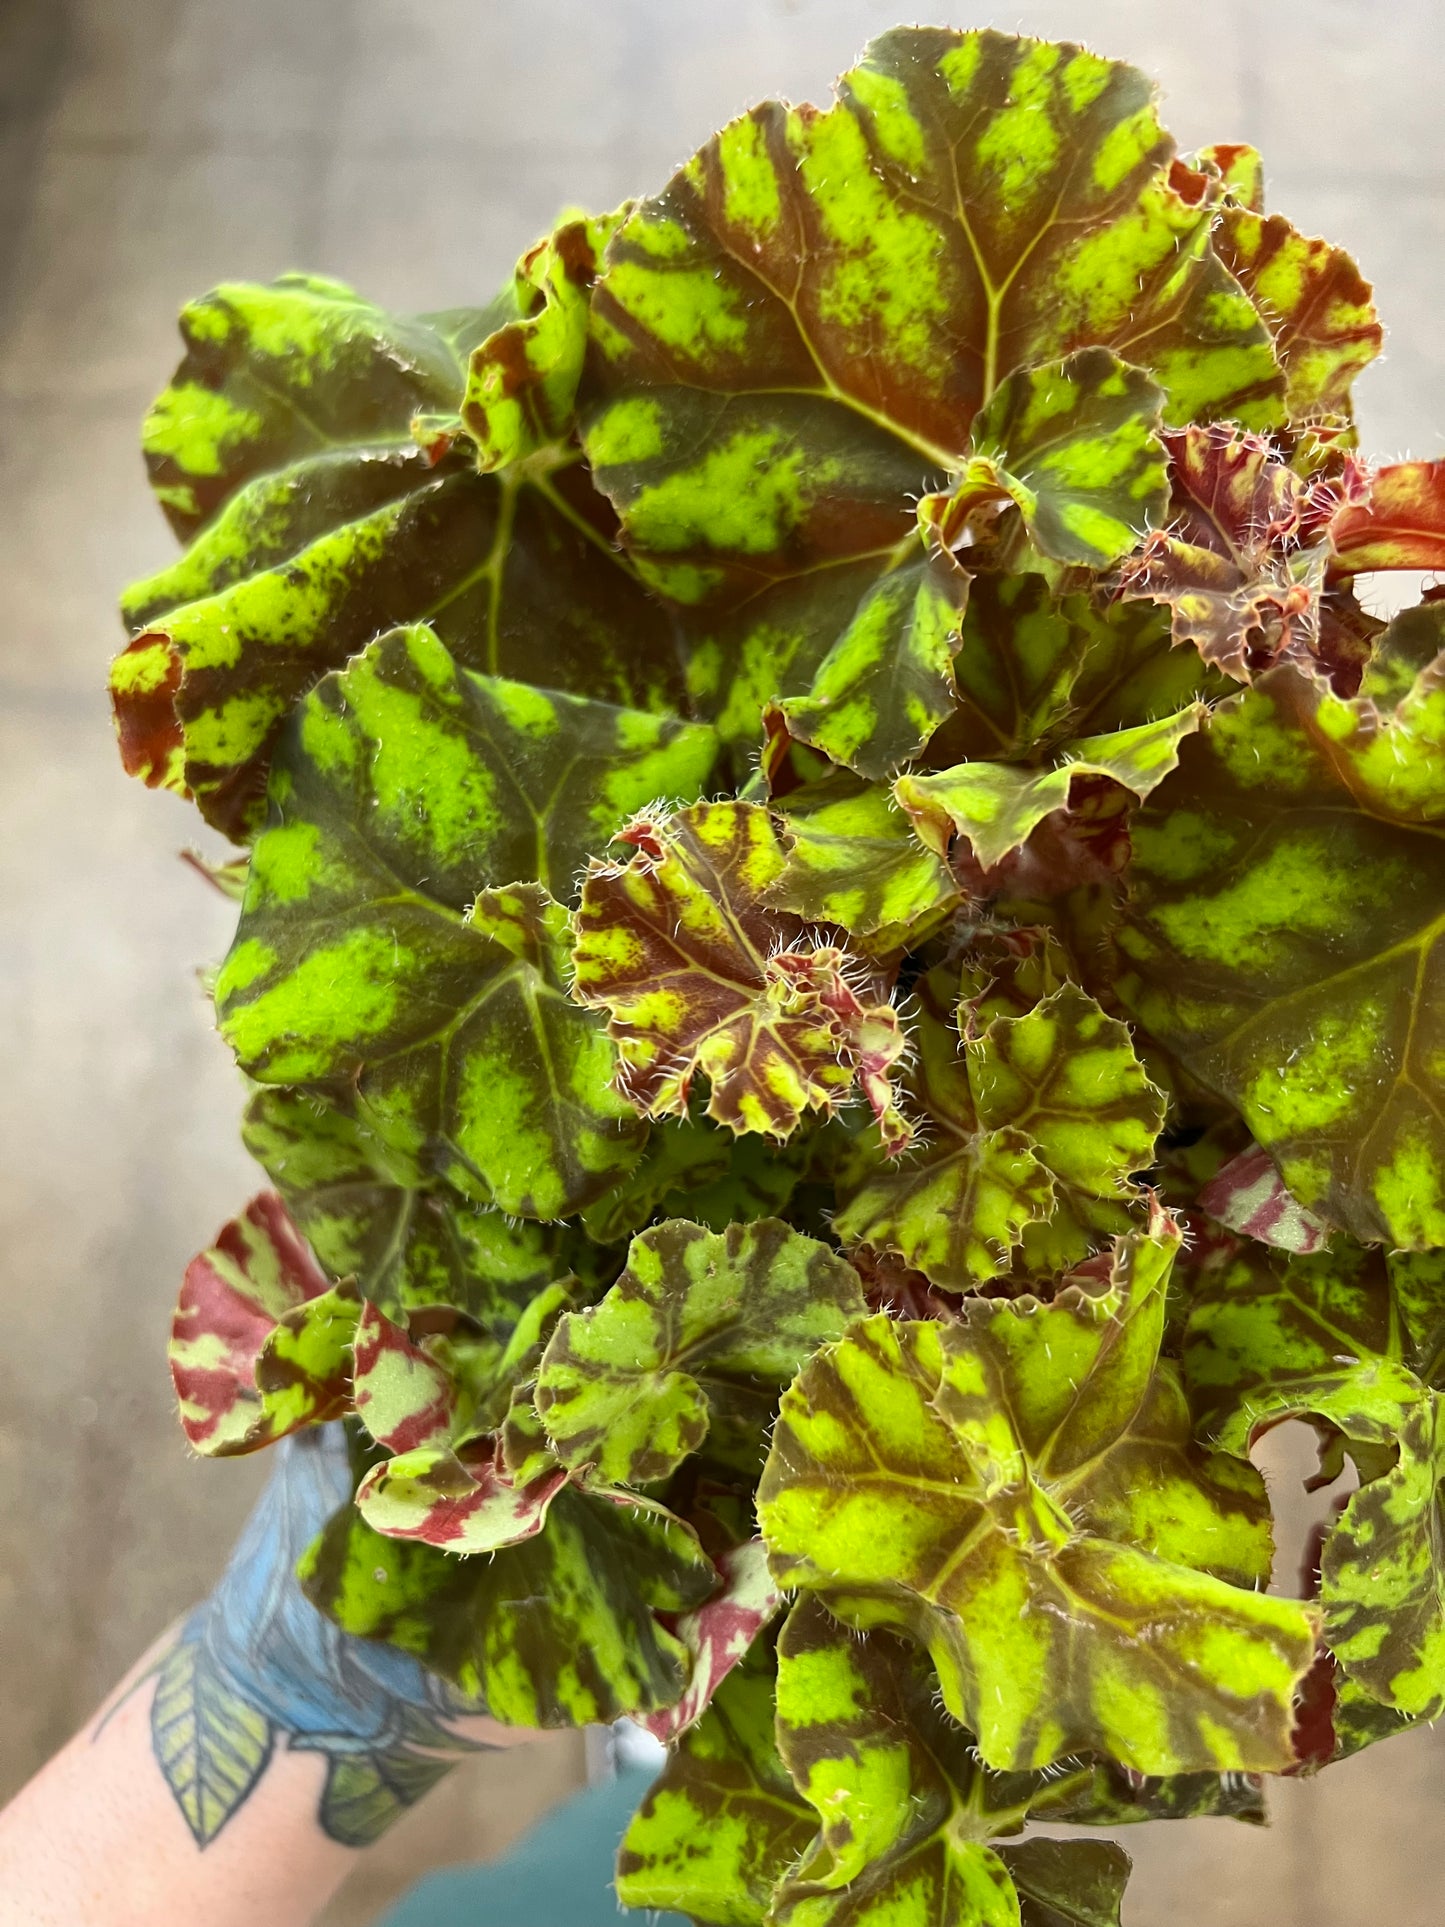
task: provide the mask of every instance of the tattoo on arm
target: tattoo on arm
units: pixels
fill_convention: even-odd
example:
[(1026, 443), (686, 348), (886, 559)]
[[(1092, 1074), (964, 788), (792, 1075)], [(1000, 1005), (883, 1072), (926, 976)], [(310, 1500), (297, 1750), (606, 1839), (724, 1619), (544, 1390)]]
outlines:
[(366, 1846), (445, 1775), (461, 1754), (487, 1749), (450, 1731), (447, 1721), (482, 1710), (404, 1652), (342, 1633), (305, 1598), (293, 1574), (297, 1559), (352, 1490), (344, 1435), (339, 1425), (294, 1435), (279, 1446), (280, 1463), (244, 1529), (216, 1591), (188, 1617), (158, 1666), (150, 1729), (155, 1757), (199, 1847), (206, 1847), (249, 1798), (279, 1747), (321, 1753), (327, 1764), (317, 1823), (328, 1836), (346, 1846)]

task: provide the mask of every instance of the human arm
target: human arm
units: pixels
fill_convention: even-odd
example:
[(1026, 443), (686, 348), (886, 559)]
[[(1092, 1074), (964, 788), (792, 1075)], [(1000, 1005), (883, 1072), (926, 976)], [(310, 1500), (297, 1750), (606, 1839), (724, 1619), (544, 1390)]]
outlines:
[(475, 1715), (456, 1692), (404, 1653), (343, 1634), (309, 1604), (294, 1580), (295, 1559), (351, 1490), (341, 1429), (327, 1427), (283, 1442), (278, 1466), (212, 1594), (144, 1658), (112, 1699), (0, 1816), (0, 1924), (11, 1927), (142, 1927), (203, 1914), (207, 1927), (305, 1927), (355, 1864), (355, 1855), (441, 1778), (465, 1752), (533, 1737)]

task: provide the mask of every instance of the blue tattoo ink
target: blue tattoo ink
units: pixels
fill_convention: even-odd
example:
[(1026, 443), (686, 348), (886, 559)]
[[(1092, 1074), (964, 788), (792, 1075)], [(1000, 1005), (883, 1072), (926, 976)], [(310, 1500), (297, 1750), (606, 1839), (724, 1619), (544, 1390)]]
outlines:
[(365, 1846), (448, 1772), (459, 1754), (484, 1749), (449, 1730), (445, 1722), (481, 1709), (405, 1652), (343, 1633), (306, 1600), (294, 1576), (296, 1561), (339, 1506), (350, 1501), (352, 1483), (344, 1431), (338, 1424), (294, 1435), (277, 1447), (278, 1464), (213, 1593), (190, 1615), (160, 1667), (150, 1720), (154, 1754), (198, 1845), (205, 1848), (250, 1795), (282, 1738), (290, 1749), (322, 1753), (328, 1770), (317, 1819), (328, 1836), (347, 1846)]

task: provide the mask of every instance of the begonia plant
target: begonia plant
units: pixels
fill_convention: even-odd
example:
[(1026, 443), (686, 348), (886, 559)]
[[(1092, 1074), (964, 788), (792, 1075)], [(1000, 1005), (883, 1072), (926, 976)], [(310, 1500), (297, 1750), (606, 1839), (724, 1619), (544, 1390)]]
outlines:
[[(402, 318), (315, 276), (219, 288), (184, 311), (185, 360), (145, 423), (145, 455), (182, 557), (129, 592), (112, 689), (126, 768), (190, 801), (247, 853), (211, 869), (240, 918), (214, 985), (219, 1027), (250, 1083), (243, 1137), (271, 1182), (185, 1273), (171, 1354), (185, 1433), (202, 1454), (249, 1453), (309, 1424), (345, 1421), (356, 1492), (301, 1561), (308, 1596), (347, 1631), (404, 1648), (508, 1722), (543, 1727), (637, 1719), (670, 1749), (621, 1849), (621, 1899), (727, 1927), (1098, 1927), (1117, 1921), (1128, 1857), (1101, 1839), (1027, 1835), (1200, 1814), (1261, 1818), (1263, 1777), (1312, 1769), (1445, 1710), (1445, 831), (1445, 601), (1380, 620), (1361, 578), (1445, 567), (1445, 461), (1373, 466), (1360, 455), (1349, 389), (1382, 342), (1369, 288), (1348, 256), (1264, 209), (1259, 157), (1237, 144), (1178, 157), (1144, 76), (1070, 44), (914, 28), (875, 41), (824, 109), (767, 103), (730, 122), (653, 197), (559, 221), (489, 306)], [(1349, 1471), (1310, 1578), (1274, 1574), (1270, 1503), (1250, 1447), (1289, 1417), (1316, 1428), (1326, 1486)]]

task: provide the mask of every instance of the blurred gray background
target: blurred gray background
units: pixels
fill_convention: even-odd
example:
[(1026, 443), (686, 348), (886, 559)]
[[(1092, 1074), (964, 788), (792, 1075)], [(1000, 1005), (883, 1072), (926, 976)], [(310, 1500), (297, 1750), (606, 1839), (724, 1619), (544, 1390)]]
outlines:
[[(0, 1695), (0, 1798), (20, 1784), (167, 1622), (206, 1588), (256, 1486), (260, 1467), (190, 1461), (174, 1420), (163, 1346), (181, 1267), (259, 1183), (235, 1139), (239, 1092), (194, 975), (225, 946), (233, 911), (175, 859), (198, 829), (182, 805), (126, 781), (114, 753), (103, 688), (118, 585), (165, 562), (172, 542), (143, 485), (136, 427), (176, 358), (175, 309), (215, 281), (307, 267), (347, 279), (383, 305), (426, 310), (485, 298), (565, 201), (604, 206), (655, 186), (720, 123), (760, 96), (820, 97), (870, 34), (897, 22), (900, 0), (0, 0)], [(1359, 385), (1365, 447), (1372, 455), (1438, 454), (1445, 445), (1445, 116), (1441, 108), (1442, 0), (1069, 0), (1001, 8), (936, 0), (926, 18), (1079, 38), (1155, 72), (1181, 145), (1244, 137), (1264, 147), (1274, 208), (1352, 248), (1376, 284), (1389, 334), (1387, 356)], [(1128, 1927), (1359, 1927), (1435, 1927), (1445, 1912), (1445, 1743), (1424, 1731), (1276, 1795), (1268, 1834), (1211, 1820), (1137, 1833)], [(492, 1852), (579, 1775), (580, 1746), (566, 1741), (464, 1768), (362, 1865), (327, 1922), (362, 1924), (418, 1867)]]

